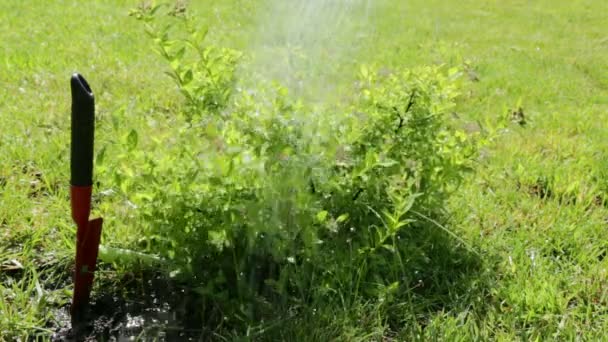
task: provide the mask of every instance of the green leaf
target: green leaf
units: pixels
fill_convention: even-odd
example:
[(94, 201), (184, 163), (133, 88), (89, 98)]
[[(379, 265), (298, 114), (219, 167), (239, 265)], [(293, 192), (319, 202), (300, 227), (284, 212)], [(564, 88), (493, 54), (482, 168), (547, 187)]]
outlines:
[(173, 70), (180, 70), (183, 65), (182, 60), (186, 50), (183, 46), (178, 52), (173, 55), (169, 55), (168, 57), (170, 64), (170, 65)]
[(215, 247), (220, 251), (222, 251), (224, 247), (226, 247), (230, 246), (230, 244), (228, 240), (226, 231), (225, 230), (222, 230), (218, 231), (209, 231), (208, 233), (209, 243)]
[(349, 214), (343, 214), (339, 216), (336, 220), (337, 223), (341, 223), (345, 221), (349, 218)]
[(395, 253), (396, 251), (394, 247), (394, 246), (387, 244), (383, 244), (381, 247), (391, 252), (391, 253)]
[(323, 223), (326, 219), (328, 215), (328, 212), (324, 210), (317, 213), (316, 217), (319, 222)]
[(376, 165), (378, 158), (378, 156), (376, 152), (372, 150), (368, 150), (365, 157), (365, 165), (366, 169), (370, 169), (374, 167)]
[(173, 72), (171, 72), (165, 71), (164, 73), (171, 78), (177, 83), (181, 82), (180, 81), (180, 80), (177, 75)]
[(193, 79), (193, 73), (191, 69), (188, 69), (184, 74), (182, 78), (182, 85), (186, 85), (190, 83)]
[(96, 157), (96, 162), (94, 163), (98, 166), (104, 165), (103, 164), (103, 163), (105, 155), (106, 150), (106, 146), (104, 146), (98, 153)]
[(138, 143), (138, 133), (133, 128), (128, 135), (127, 138), (127, 146), (129, 151), (131, 151), (135, 149), (137, 147)]
[(150, 10), (149, 14), (153, 16), (162, 6), (167, 5), (165, 4), (159, 4), (157, 5), (150, 9)]

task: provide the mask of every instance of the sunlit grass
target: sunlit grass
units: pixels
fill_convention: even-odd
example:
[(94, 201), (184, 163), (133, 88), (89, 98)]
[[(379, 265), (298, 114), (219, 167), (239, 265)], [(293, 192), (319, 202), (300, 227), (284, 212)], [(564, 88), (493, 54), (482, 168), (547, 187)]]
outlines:
[[(340, 67), (346, 72), (361, 62), (387, 67), (445, 64), (466, 69), (467, 80), (455, 114), (462, 118), (463, 124), (479, 121), (483, 129), (499, 128), (497, 139), (483, 151), (475, 173), (451, 201), (450, 229), (481, 253), (484, 269), (465, 281), (472, 291), (446, 288), (442, 296), (454, 298), (453, 305), (428, 312), (410, 310), (417, 323), (404, 318), (403, 327), (389, 327), (375, 306), (363, 307), (349, 315), (335, 308), (298, 321), (281, 322), (289, 329), (261, 326), (273, 337), (295, 340), (328, 340), (339, 336), (347, 340), (368, 340), (373, 338), (469, 340), (480, 339), (600, 339), (608, 326), (605, 309), (608, 299), (606, 288), (606, 227), (608, 110), (608, 3), (602, 0), (485, 2), (479, 1), (379, 1), (367, 37), (362, 38), (358, 54)], [(69, 110), (69, 75), (78, 70), (90, 80), (95, 91), (100, 121), (98, 147), (125, 140), (131, 126), (162, 136), (164, 127), (154, 127), (154, 115), (171, 115), (181, 101), (169, 79), (163, 73), (166, 67), (153, 53), (142, 29), (127, 13), (135, 1), (78, 2), (6, 1), (0, 3), (0, 122), (0, 330), (6, 340), (52, 334), (53, 310), (69, 301), (70, 287), (66, 270), (72, 254), (74, 229), (69, 216), (68, 192)], [(252, 14), (261, 8), (243, 0), (221, 1), (191, 2), (199, 15), (209, 21), (213, 41), (246, 51), (256, 24)], [(131, 209), (124, 199), (107, 193), (95, 210), (106, 217), (103, 244), (120, 247), (137, 241), (137, 228), (122, 220)], [(526, 126), (510, 123), (510, 113), (521, 106), (526, 117)], [(336, 81), (344, 90), (352, 79), (346, 76)], [(429, 280), (444, 285), (442, 273)], [(125, 121), (113, 126), (114, 115)]]

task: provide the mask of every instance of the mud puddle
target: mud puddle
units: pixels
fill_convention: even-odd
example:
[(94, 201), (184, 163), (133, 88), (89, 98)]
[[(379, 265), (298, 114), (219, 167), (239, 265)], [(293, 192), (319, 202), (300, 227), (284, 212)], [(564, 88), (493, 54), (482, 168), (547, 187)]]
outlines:
[(143, 340), (166, 341), (199, 341), (206, 340), (209, 332), (204, 330), (200, 312), (200, 300), (196, 294), (164, 278), (160, 275), (147, 275), (141, 280), (131, 282), (128, 289), (124, 289), (113, 291), (110, 286), (104, 285), (105, 294), (94, 294), (90, 307), (80, 322), (73, 327), (70, 321), (69, 307), (62, 308), (55, 314), (59, 319), (59, 325), (51, 340), (56, 341), (139, 341)]

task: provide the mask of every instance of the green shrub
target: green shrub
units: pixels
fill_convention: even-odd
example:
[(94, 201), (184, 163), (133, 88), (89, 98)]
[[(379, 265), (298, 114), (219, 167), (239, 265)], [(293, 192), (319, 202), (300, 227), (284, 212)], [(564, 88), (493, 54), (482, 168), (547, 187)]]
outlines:
[[(123, 147), (129, 151), (115, 159), (113, 182), (137, 206), (142, 229), (141, 247), (168, 260), (169, 274), (186, 282), (200, 293), (206, 306), (205, 312), (220, 312), (229, 319), (255, 320), (270, 314), (279, 303), (288, 306), (310, 302), (333, 302), (340, 297), (341, 304), (372, 301), (389, 302), (408, 286), (416, 261), (426, 258), (419, 243), (430, 243), (415, 239), (416, 231), (426, 225), (440, 217), (449, 194), (456, 190), (475, 153), (475, 143), (470, 137), (450, 127), (448, 117), (458, 93), (458, 72), (440, 67), (426, 67), (413, 70), (398, 70), (382, 76), (370, 68), (362, 67), (356, 96), (348, 108), (311, 108), (290, 99), (285, 88), (262, 86), (254, 91), (235, 91), (233, 87), (235, 52), (206, 46), (203, 51), (215, 51), (217, 63), (209, 64), (203, 59), (187, 64), (170, 52), (161, 50), (179, 89), (187, 101), (184, 116), (167, 118), (162, 130), (136, 150), (136, 137)], [(150, 32), (157, 46), (174, 46), (166, 36), (168, 29)], [(154, 9), (136, 14), (151, 23)], [(182, 82), (185, 74), (191, 74), (191, 82)], [(191, 89), (192, 81), (200, 86)], [(217, 75), (209, 79), (202, 75)]]
[[(130, 14), (144, 23), (146, 32), (153, 42), (156, 52), (167, 61), (170, 68), (166, 73), (174, 82), (186, 101), (184, 112), (189, 121), (194, 114), (216, 114), (227, 106), (235, 79), (235, 69), (241, 54), (234, 50), (205, 44), (208, 31), (194, 20), (186, 10), (185, 4), (178, 2), (172, 7), (165, 4), (153, 5), (148, 2), (144, 2), (136, 9), (132, 10)], [(157, 15), (165, 9), (164, 15)]]

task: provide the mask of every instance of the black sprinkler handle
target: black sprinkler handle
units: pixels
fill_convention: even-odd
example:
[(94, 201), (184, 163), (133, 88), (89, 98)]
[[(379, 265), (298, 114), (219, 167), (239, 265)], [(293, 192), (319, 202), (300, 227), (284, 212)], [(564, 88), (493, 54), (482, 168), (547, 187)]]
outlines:
[(95, 115), (94, 96), (90, 86), (82, 75), (76, 73), (72, 75), (71, 80), (72, 109), (71, 114), (71, 186), (91, 186), (93, 182), (92, 180), (93, 166), (93, 156)]

